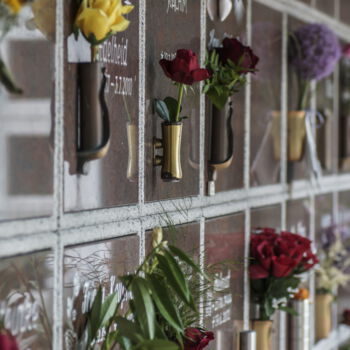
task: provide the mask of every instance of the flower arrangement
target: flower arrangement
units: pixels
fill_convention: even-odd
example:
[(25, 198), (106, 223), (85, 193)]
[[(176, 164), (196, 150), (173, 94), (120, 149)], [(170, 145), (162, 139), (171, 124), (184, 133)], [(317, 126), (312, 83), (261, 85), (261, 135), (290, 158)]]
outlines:
[[(135, 273), (119, 277), (125, 287), (120, 299), (116, 291), (104, 299), (101, 286), (98, 290), (89, 311), (84, 317), (86, 317), (85, 328), (76, 331), (77, 335), (75, 344), (70, 344), (70, 349), (91, 350), (97, 343), (102, 350), (112, 350), (117, 345), (123, 350), (135, 349), (170, 350), (203, 350), (214, 338), (214, 334), (199, 327), (199, 316), (198, 307), (200, 303), (200, 295), (206, 291), (212, 281), (187, 254), (163, 240), (161, 228), (155, 228), (152, 235), (152, 242), (153, 248)], [(208, 282), (200, 285), (202, 279)], [(127, 311), (121, 306), (127, 304)]]
[(297, 74), (299, 87), (298, 110), (305, 110), (308, 100), (311, 80), (319, 81), (328, 76), (333, 72), (336, 65), (341, 56), (341, 47), (338, 39), (334, 33), (325, 25), (321, 24), (309, 24), (300, 28), (291, 34), (290, 38), (289, 55), (289, 61), (291, 66)]
[(123, 15), (130, 13), (134, 9), (134, 5), (123, 5), (121, 0), (107, 0), (103, 1), (97, 0), (81, 0), (79, 9), (75, 18), (74, 29), (75, 36), (77, 37), (80, 31), (85, 38), (91, 45), (92, 55), (92, 59), (95, 60), (98, 52), (98, 45), (102, 43), (112, 35), (126, 30), (130, 23)]
[(163, 59), (159, 62), (166, 76), (171, 79), (178, 88), (178, 99), (171, 97), (167, 97), (163, 100), (155, 99), (154, 106), (155, 111), (159, 116), (160, 118), (169, 123), (177, 123), (186, 118), (180, 115), (181, 114), (184, 92), (186, 92), (188, 86), (191, 86), (195, 83), (208, 79), (211, 75), (207, 69), (200, 68), (196, 54), (192, 50), (181, 49), (176, 52), (176, 57), (172, 60)]
[(349, 242), (346, 242), (345, 238), (341, 231), (335, 227), (330, 227), (322, 234), (322, 244), (318, 252), (320, 259), (320, 263), (316, 271), (316, 285), (317, 293), (322, 294), (332, 294), (340, 286), (345, 286), (350, 280), (350, 274), (346, 271), (350, 264), (349, 251), (350, 247)]
[(250, 47), (243, 45), (238, 39), (232, 38), (225, 38), (220, 46), (214, 47), (208, 52), (206, 63), (208, 70), (213, 73), (210, 78), (206, 80), (203, 90), (215, 107), (220, 110), (223, 109), (229, 97), (238, 91), (246, 83), (246, 75), (249, 73), (254, 73), (259, 60)]
[(274, 229), (268, 228), (264, 228), (258, 230), (252, 234), (250, 246), (250, 255), (251, 259), (250, 270), (250, 277), (253, 302), (260, 306), (260, 320), (269, 320), (276, 310), (291, 311), (286, 305), (289, 300), (293, 297), (301, 281), (300, 275), (311, 269), (318, 261), (316, 255), (312, 252), (310, 240), (299, 235), (288, 232), (277, 233)]

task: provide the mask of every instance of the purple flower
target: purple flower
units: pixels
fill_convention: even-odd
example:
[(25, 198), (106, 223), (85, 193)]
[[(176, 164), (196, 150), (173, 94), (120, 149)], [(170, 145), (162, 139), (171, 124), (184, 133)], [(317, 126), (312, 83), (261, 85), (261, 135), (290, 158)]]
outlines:
[(291, 37), (291, 44), (289, 53), (290, 63), (296, 70), (302, 79), (307, 81), (314, 80), (318, 81), (326, 77), (332, 73), (336, 65), (342, 54), (342, 50), (338, 39), (334, 33), (326, 26), (322, 24), (310, 24), (302, 27), (295, 31)]

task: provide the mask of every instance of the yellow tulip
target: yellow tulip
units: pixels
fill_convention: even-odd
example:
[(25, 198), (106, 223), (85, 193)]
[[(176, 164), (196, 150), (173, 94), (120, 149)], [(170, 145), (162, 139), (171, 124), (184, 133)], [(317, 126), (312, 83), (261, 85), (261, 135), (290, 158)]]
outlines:
[(16, 14), (21, 10), (22, 6), (22, 1), (20, 0), (3, 0), (4, 3), (10, 8), (12, 12)]
[(75, 22), (75, 26), (80, 29), (83, 34), (92, 45), (95, 45), (107, 39), (109, 35), (126, 30), (129, 25), (129, 21), (122, 16), (133, 10), (134, 6), (130, 5), (123, 5), (121, 0), (83, 0), (78, 11)]

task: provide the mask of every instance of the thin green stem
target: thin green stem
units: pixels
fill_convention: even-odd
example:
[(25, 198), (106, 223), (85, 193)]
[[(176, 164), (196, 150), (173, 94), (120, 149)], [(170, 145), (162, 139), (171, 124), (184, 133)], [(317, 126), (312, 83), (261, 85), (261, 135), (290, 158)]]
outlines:
[(299, 85), (299, 92), (298, 109), (301, 110), (305, 110), (307, 105), (309, 92), (310, 82), (306, 81), (302, 81), (300, 78)]
[(184, 91), (184, 85), (182, 82), (179, 86), (178, 102), (176, 115), (175, 122), (179, 122), (180, 120), (180, 115), (182, 103)]

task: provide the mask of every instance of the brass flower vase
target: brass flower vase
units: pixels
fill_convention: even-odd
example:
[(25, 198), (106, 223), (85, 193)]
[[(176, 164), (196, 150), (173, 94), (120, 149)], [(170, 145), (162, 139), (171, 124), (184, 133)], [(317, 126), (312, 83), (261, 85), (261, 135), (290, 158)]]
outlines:
[[(182, 122), (173, 123), (164, 122), (162, 125), (162, 139), (154, 138), (153, 144), (154, 148), (154, 166), (161, 166), (161, 178), (166, 182), (177, 182), (182, 179), (181, 156), (181, 151), (182, 129), (183, 125)], [(161, 156), (155, 154), (157, 149), (163, 149), (163, 155)]]
[[(289, 162), (297, 162), (301, 161), (304, 153), (306, 132), (305, 120), (306, 116), (306, 111), (289, 111), (288, 114), (288, 122), (287, 135), (288, 139), (287, 144), (287, 158)], [(273, 123), (274, 149), (274, 155), (276, 160), (280, 160), (281, 154), (281, 112), (277, 111), (272, 113)]]
[(127, 130), (128, 152), (128, 156), (127, 175), (127, 179), (131, 182), (137, 181), (136, 180), (137, 176), (138, 166), (137, 162), (138, 158), (137, 150), (138, 140), (137, 125), (128, 122), (127, 126)]
[(272, 325), (273, 325), (272, 321), (268, 321), (254, 320), (252, 322), (252, 328), (256, 333), (256, 343), (257, 345), (256, 350), (271, 350), (272, 348)]
[(332, 312), (331, 307), (333, 299), (333, 295), (329, 293), (324, 294), (316, 294), (315, 307), (315, 333), (316, 341), (323, 339), (328, 337), (332, 329)]

